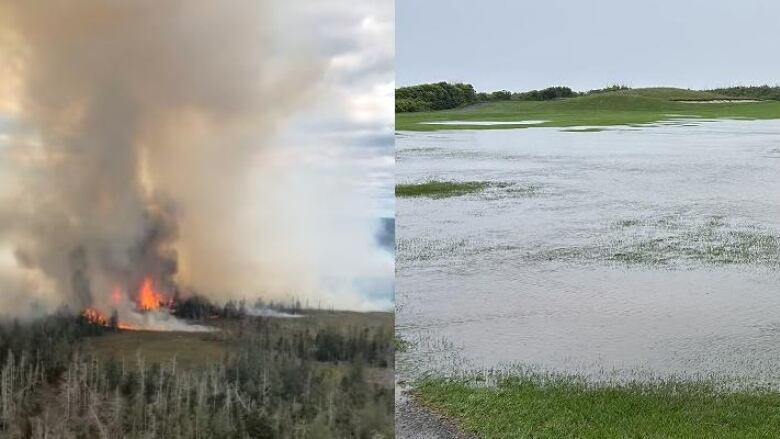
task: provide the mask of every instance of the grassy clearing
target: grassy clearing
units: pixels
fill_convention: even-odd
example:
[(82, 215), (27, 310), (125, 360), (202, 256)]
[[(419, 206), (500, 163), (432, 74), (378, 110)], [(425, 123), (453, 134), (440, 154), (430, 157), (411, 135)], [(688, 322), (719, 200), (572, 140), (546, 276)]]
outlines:
[[(133, 369), (137, 367), (137, 358), (142, 358), (146, 364), (168, 364), (175, 358), (178, 369), (187, 370), (195, 370), (207, 368), (220, 363), (228, 356), (240, 353), (242, 346), (237, 341), (252, 330), (247, 327), (252, 321), (236, 321), (220, 319), (211, 321), (210, 325), (219, 330), (212, 332), (123, 331), (112, 333), (106, 333), (99, 337), (90, 337), (83, 340), (84, 353), (93, 354), (103, 360), (113, 359), (124, 362), (127, 368)], [(359, 327), (374, 330), (392, 328), (392, 313), (374, 312), (363, 313), (344, 311), (321, 311), (311, 310), (302, 318), (271, 318), (276, 335), (280, 337), (293, 336), (301, 331), (317, 331), (330, 328), (342, 328)]]
[(227, 340), (222, 340), (222, 336), (214, 333), (177, 332), (124, 331), (97, 337), (88, 338), (84, 342), (85, 352), (93, 354), (106, 361), (112, 358), (124, 361), (125, 365), (130, 368), (135, 368), (137, 364), (137, 356), (143, 358), (146, 362), (163, 364), (168, 363), (175, 358), (178, 366), (186, 370), (197, 369), (219, 363), (227, 353), (236, 348), (235, 344)]
[(438, 198), (457, 196), (473, 193), (480, 192), (491, 186), (491, 183), (480, 181), (454, 182), (450, 181), (429, 181), (424, 183), (402, 184), (395, 185), (395, 195), (398, 197), (418, 197), (422, 196)]
[[(710, 103), (704, 104), (679, 101), (700, 101), (726, 99), (723, 95), (705, 92), (667, 88), (649, 88), (618, 91), (551, 101), (503, 101), (479, 104), (451, 110), (413, 113), (400, 113), (396, 115), (396, 130), (425, 131), (462, 129), (505, 129), (509, 128), (595, 126), (647, 124), (677, 118), (674, 114), (683, 114), (688, 117), (707, 118), (726, 118), (769, 119), (780, 118), (780, 101)], [(484, 126), (462, 125), (427, 125), (420, 122), (465, 121), (501, 121), (546, 120), (542, 125), (488, 125)]]
[(775, 438), (780, 428), (780, 394), (767, 391), (720, 392), (709, 385), (692, 383), (630, 384), (608, 387), (587, 386), (575, 380), (560, 379), (546, 382), (531, 377), (506, 380), (494, 387), (475, 387), (464, 382), (435, 379), (425, 380), (415, 390), (417, 398), (426, 406), (439, 413), (456, 420), (463, 429), (475, 433), (481, 438), (704, 438)]

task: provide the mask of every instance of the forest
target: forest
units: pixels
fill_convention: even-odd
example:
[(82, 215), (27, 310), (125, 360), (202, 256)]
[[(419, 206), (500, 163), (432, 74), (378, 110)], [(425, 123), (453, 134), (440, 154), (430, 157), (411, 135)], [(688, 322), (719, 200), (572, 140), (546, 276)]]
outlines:
[[(346, 312), (298, 309), (301, 318), (274, 318), (253, 316), (234, 305), (219, 307), (201, 298), (179, 310), (210, 315), (202, 320), (216, 329), (212, 333), (194, 333), (123, 331), (64, 309), (33, 321), (6, 321), (0, 324), (0, 437), (28, 438), (391, 438), (393, 430), (393, 334), (390, 313), (378, 317)], [(192, 339), (225, 347), (214, 361), (197, 351), (198, 361), (182, 361), (174, 355), (163, 361), (145, 358), (143, 349), (128, 348), (122, 341), (127, 335), (142, 335), (161, 344), (170, 352)], [(86, 348), (98, 342), (111, 348), (100, 351)]]

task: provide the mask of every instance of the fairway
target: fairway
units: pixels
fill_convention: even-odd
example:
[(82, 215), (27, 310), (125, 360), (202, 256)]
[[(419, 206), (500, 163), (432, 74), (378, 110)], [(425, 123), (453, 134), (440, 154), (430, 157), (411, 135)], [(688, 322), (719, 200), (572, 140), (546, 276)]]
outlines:
[[(535, 127), (590, 127), (597, 126), (651, 124), (662, 121), (702, 118), (708, 119), (723, 118), (754, 119), (767, 119), (780, 118), (780, 101), (744, 101), (709, 92), (670, 88), (646, 88), (623, 90), (549, 101), (501, 101), (476, 104), (456, 109), (430, 112), (396, 113), (396, 131), (424, 131), (470, 129), (511, 129)], [(443, 122), (460, 120), (464, 124), (431, 124), (431, 122)], [(526, 121), (544, 121), (530, 126)], [(474, 125), (465, 124), (472, 120)], [(732, 102), (722, 102), (730, 98)]]

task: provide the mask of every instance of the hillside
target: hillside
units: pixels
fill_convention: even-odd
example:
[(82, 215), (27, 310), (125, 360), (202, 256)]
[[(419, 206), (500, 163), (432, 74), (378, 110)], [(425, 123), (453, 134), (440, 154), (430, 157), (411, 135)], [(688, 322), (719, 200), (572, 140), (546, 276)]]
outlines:
[[(550, 101), (502, 101), (477, 104), (452, 110), (396, 114), (396, 129), (418, 131), (449, 129), (479, 129), (524, 128), (531, 126), (550, 126), (561, 127), (647, 124), (677, 118), (732, 118), (765, 119), (780, 118), (780, 101), (742, 102), (737, 98), (711, 92), (659, 87), (651, 88), (621, 90)], [(503, 122), (503, 125), (469, 125), (469, 122)], [(521, 121), (542, 121), (532, 125), (522, 124)], [(448, 125), (429, 124), (448, 121)], [(519, 122), (515, 126), (507, 122)], [(456, 123), (463, 120), (463, 124)], [(722, 100), (731, 102), (718, 102)]]

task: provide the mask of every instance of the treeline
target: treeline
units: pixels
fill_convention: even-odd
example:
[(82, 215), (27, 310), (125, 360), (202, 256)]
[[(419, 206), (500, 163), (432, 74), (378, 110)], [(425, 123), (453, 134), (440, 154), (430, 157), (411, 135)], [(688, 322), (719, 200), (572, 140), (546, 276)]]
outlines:
[(439, 82), (439, 83), (424, 84), (398, 88), (395, 94), (395, 100), (396, 112), (413, 112), (437, 110), (451, 109), (477, 102), (477, 94), (471, 84)]
[(513, 92), (506, 90), (501, 90), (488, 93), (484, 92), (475, 93), (473, 85), (469, 84), (439, 82), (441, 83), (415, 85), (396, 89), (396, 112), (401, 113), (450, 109), (472, 104), (484, 102), (509, 101), (546, 101), (621, 90), (628, 90), (629, 86), (621, 85), (614, 85), (599, 89), (595, 89), (584, 92), (577, 92), (566, 86), (554, 86), (539, 90), (534, 90), (519, 92)]
[(545, 101), (610, 92), (622, 90), (629, 90), (630, 88), (624, 85), (613, 85), (599, 89), (593, 89), (586, 92), (577, 92), (566, 86), (554, 86), (539, 90), (534, 90), (519, 92), (512, 92), (505, 90), (496, 91), (491, 93), (487, 93), (481, 92), (477, 94), (478, 101), (482, 102), (501, 101)]
[(392, 328), (364, 328), (348, 326), (295, 326), (279, 319), (249, 318), (241, 322), (239, 331), (229, 335), (236, 348), (222, 362), (198, 370), (183, 370), (174, 360), (166, 364), (147, 364), (142, 357), (129, 355), (131, 359), (101, 361), (96, 357), (84, 354), (79, 347), (81, 339), (110, 330), (73, 315), (59, 314), (24, 324), (17, 322), (0, 325), (0, 438), (41, 438), (50, 437), (89, 438), (110, 437), (135, 438), (345, 438), (377, 439), (393, 437), (393, 387), (372, 382), (370, 371), (391, 366), (393, 355)]
[(230, 300), (221, 305), (211, 302), (208, 298), (198, 295), (193, 295), (186, 298), (174, 297), (171, 308), (171, 314), (181, 318), (191, 320), (204, 320), (216, 318), (233, 319), (239, 319), (254, 315), (256, 310), (271, 310), (294, 315), (302, 314), (304, 309), (311, 309), (310, 304), (301, 302), (298, 298), (291, 298), (285, 301), (264, 301), (261, 297), (251, 306), (247, 304), (245, 300)]
[(712, 89), (711, 92), (728, 96), (743, 98), (750, 98), (758, 100), (780, 100), (780, 86), (760, 85), (762, 86), (740, 86)]
[(541, 90), (533, 90), (526, 92), (513, 93), (510, 99), (522, 101), (544, 101), (577, 96), (579, 94), (571, 89), (571, 88), (563, 86), (557, 86), (553, 87), (549, 87)]
[(584, 93), (580, 93), (583, 95), (588, 95), (599, 94), (603, 93), (620, 91), (632, 89), (628, 86), (623, 84), (614, 84), (603, 88), (597, 89), (592, 89)]

